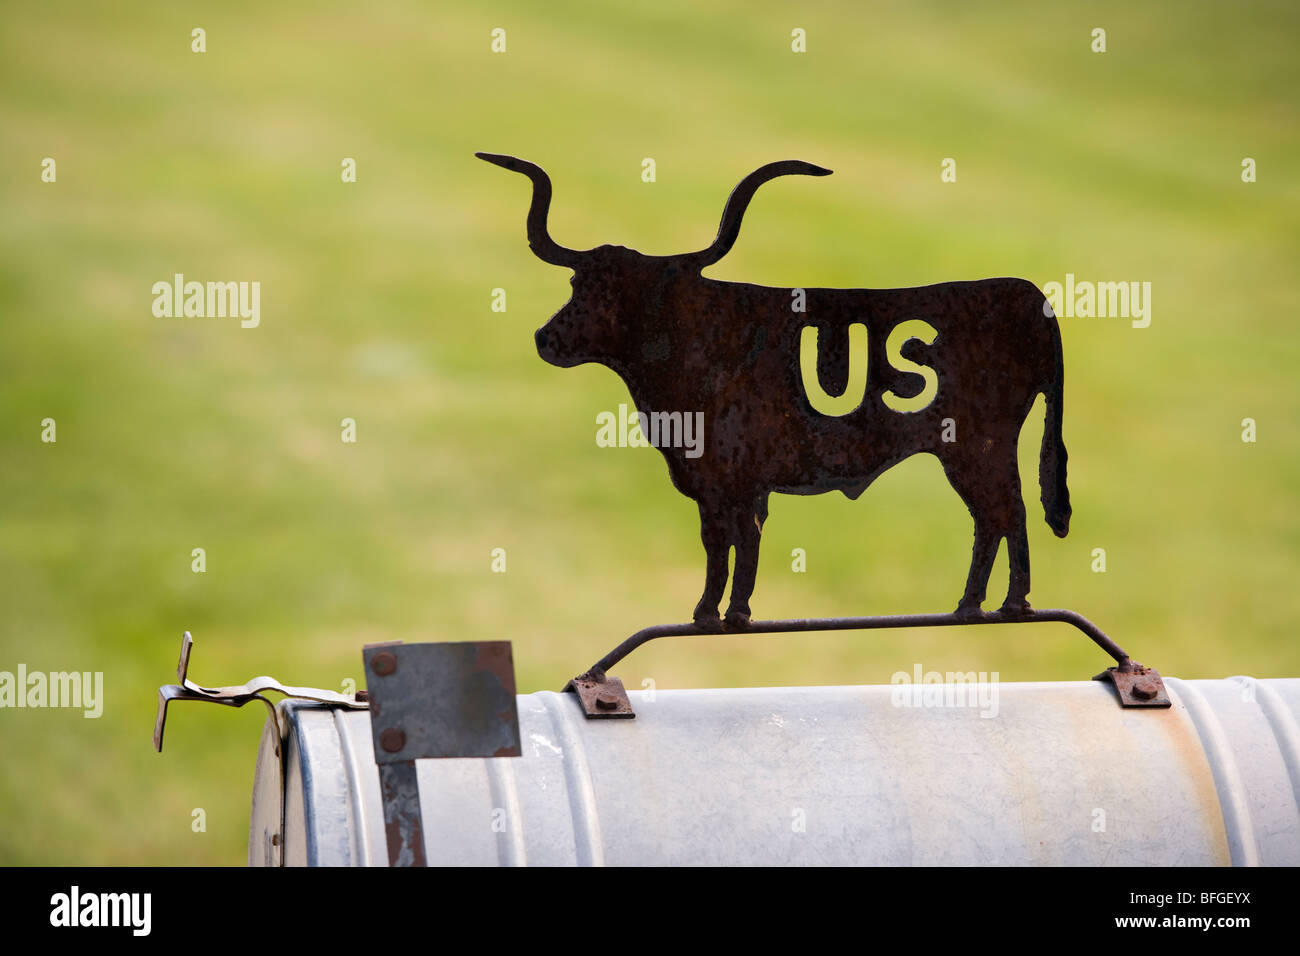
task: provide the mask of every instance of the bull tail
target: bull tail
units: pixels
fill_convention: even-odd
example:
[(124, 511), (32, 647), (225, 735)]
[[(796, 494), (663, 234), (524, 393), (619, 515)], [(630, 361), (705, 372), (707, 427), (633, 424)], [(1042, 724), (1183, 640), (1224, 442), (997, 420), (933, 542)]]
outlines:
[(1055, 360), (1051, 380), (1044, 389), (1046, 404), (1045, 422), (1040, 453), (1039, 473), (1041, 497), (1046, 522), (1058, 537), (1064, 537), (1068, 534), (1070, 518), (1072, 513), (1066, 475), (1067, 454), (1062, 437), (1063, 405), (1063, 360), (1058, 329), (1054, 328)]

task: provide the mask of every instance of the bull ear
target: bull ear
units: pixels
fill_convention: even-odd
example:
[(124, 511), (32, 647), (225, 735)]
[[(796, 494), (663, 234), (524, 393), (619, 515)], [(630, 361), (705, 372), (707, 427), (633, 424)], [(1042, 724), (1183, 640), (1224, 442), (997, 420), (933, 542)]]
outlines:
[(585, 253), (561, 246), (549, 236), (547, 221), (552, 192), (551, 182), (547, 174), (538, 165), (507, 155), (476, 152), (477, 157), (506, 169), (525, 175), (533, 182), (533, 194), (527, 217), (527, 234), (530, 247), (536, 256), (543, 261), (555, 265), (575, 268)]
[(717, 236), (713, 244), (706, 249), (687, 256), (693, 266), (702, 269), (718, 261), (729, 252), (738, 237), (743, 216), (756, 190), (763, 184), (777, 177), (794, 174), (817, 176), (829, 175), (832, 171), (803, 161), (787, 160), (770, 163), (761, 167), (748, 175), (735, 187), (726, 204)]

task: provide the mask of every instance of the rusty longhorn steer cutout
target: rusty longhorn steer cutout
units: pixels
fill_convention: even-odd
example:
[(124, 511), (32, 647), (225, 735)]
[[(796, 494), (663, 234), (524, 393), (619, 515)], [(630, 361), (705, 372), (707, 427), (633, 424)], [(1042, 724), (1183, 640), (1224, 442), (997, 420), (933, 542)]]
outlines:
[[(730, 251), (757, 187), (784, 174), (827, 176), (830, 170), (797, 160), (770, 163), (745, 176), (728, 199), (716, 240), (703, 252), (651, 257), (611, 244), (580, 252), (560, 246), (548, 234), (547, 218), (552, 192), (548, 174), (531, 162), (481, 151), (477, 157), (528, 177), (534, 186), (526, 223), (529, 246), (541, 260), (574, 270), (572, 298), (536, 334), (538, 353), (547, 362), (564, 368), (595, 361), (621, 376), (640, 412), (639, 421), (670, 433), (656, 436), (675, 487), (698, 504), (707, 563), (705, 590), (692, 616), (699, 627), (720, 627), (718, 608), (726, 586), (730, 548), (737, 553), (725, 626), (740, 631), (748, 626), (761, 537), (771, 492), (810, 495), (839, 490), (854, 500), (884, 471), (916, 453), (934, 454), (975, 521), (972, 561), (957, 613), (979, 617), (996, 551), (1007, 540), (1011, 581), (1001, 611), (1006, 616), (1029, 614), (1030, 567), (1025, 511), (1016, 462), (1019, 431), (1039, 393), (1047, 400), (1039, 476), (1046, 521), (1058, 537), (1067, 535), (1071, 515), (1062, 432), (1063, 351), (1057, 321), (1041, 290), (1024, 279), (1000, 278), (899, 289), (788, 289), (712, 280), (700, 274)], [(703, 441), (693, 449), (680, 439), (681, 423), (702, 412)]]

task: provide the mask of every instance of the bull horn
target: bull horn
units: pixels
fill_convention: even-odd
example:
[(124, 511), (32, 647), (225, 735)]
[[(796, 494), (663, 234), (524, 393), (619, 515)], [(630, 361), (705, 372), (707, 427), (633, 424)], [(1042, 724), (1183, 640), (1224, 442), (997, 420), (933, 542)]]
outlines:
[(794, 174), (818, 176), (828, 175), (833, 171), (803, 161), (787, 160), (770, 163), (759, 168), (747, 176), (735, 187), (726, 204), (717, 236), (713, 244), (707, 249), (688, 255), (693, 264), (702, 269), (718, 261), (729, 252), (738, 237), (743, 216), (756, 190), (763, 184), (777, 177)]
[(552, 193), (552, 187), (548, 175), (538, 165), (510, 156), (476, 151), (477, 157), (506, 169), (526, 175), (533, 183), (533, 194), (527, 218), (527, 234), (530, 248), (539, 259), (550, 264), (574, 268), (584, 253), (561, 246), (550, 237), (547, 227), (547, 219)]

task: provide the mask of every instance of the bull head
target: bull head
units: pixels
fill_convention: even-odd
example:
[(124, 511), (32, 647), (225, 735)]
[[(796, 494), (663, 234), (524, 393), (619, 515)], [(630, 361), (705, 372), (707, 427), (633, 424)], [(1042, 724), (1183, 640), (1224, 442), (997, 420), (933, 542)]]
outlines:
[(564, 368), (595, 361), (621, 371), (649, 339), (646, 332), (662, 325), (663, 314), (654, 308), (662, 304), (675, 279), (699, 275), (702, 270), (724, 258), (737, 240), (744, 214), (758, 187), (776, 177), (794, 175), (828, 176), (832, 171), (797, 159), (770, 163), (752, 172), (735, 188), (724, 209), (717, 237), (710, 247), (698, 252), (669, 256), (648, 256), (622, 246), (604, 245), (580, 252), (560, 245), (550, 236), (547, 222), (553, 187), (547, 173), (535, 164), (507, 155), (477, 152), (478, 158), (529, 177), (534, 187), (527, 219), (527, 233), (530, 249), (544, 262), (573, 269), (573, 296), (535, 335), (539, 355), (548, 363)]

